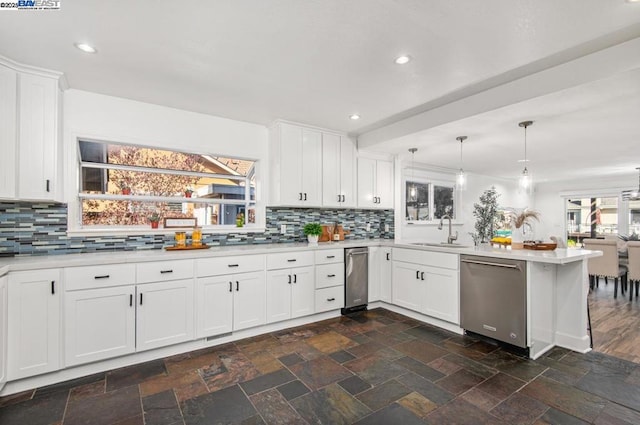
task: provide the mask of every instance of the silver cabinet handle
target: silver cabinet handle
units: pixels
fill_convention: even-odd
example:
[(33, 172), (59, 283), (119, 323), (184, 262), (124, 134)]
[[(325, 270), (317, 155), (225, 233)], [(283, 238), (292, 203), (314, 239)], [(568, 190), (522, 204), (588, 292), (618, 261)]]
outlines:
[(335, 301), (335, 298), (327, 298), (327, 301), (332, 302), (330, 301)]
[(330, 255), (325, 257), (328, 259), (336, 258), (335, 257), (335, 255)]
[(327, 275), (327, 277), (331, 278), (337, 276), (334, 274), (331, 274)]

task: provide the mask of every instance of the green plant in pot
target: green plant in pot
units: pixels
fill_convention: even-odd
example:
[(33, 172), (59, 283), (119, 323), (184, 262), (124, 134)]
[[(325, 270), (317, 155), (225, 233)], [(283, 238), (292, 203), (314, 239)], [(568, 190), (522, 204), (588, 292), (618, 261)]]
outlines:
[(309, 244), (314, 245), (318, 243), (319, 236), (322, 234), (322, 226), (318, 223), (312, 222), (304, 225), (303, 232), (307, 237)]
[(485, 190), (479, 199), (480, 203), (474, 203), (474, 209), (473, 214), (476, 219), (475, 228), (475, 232), (472, 236), (475, 244), (489, 242), (493, 236), (496, 225), (499, 217), (497, 200), (499, 196), (494, 186), (489, 189)]
[(152, 213), (148, 218), (148, 219), (151, 224), (151, 228), (153, 229), (157, 229), (160, 219), (160, 215), (157, 213)]

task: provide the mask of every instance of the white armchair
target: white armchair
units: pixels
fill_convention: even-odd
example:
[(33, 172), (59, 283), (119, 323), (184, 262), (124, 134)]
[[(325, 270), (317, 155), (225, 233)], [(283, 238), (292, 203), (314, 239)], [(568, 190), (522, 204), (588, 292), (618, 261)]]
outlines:
[(585, 249), (603, 252), (603, 256), (588, 259), (588, 270), (591, 287), (593, 287), (599, 277), (614, 278), (614, 298), (617, 298), (618, 281), (620, 278), (621, 284), (621, 292), (623, 295), (626, 286), (627, 268), (619, 264), (617, 244), (616, 240), (612, 239), (584, 239), (583, 242)]

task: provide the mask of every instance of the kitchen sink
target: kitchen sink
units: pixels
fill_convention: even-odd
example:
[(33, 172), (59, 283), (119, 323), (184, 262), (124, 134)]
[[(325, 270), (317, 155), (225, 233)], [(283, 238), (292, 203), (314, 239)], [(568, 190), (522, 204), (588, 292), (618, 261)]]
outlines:
[(437, 247), (458, 248), (469, 248), (470, 246), (457, 243), (452, 243), (442, 242), (438, 243), (418, 242), (414, 242), (416, 243), (411, 243), (412, 245), (425, 246)]

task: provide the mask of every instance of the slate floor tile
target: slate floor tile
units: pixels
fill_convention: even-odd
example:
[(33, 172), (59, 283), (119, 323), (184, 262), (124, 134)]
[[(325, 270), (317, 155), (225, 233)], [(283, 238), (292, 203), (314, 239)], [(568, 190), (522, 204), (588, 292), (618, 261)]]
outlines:
[(252, 404), (238, 385), (235, 385), (221, 390), (203, 395), (186, 401), (182, 403), (181, 407), (184, 419), (186, 425), (205, 425), (221, 423), (237, 423), (254, 417), (257, 413)]
[(247, 353), (247, 357), (253, 365), (259, 372), (264, 374), (273, 372), (283, 368), (283, 365), (270, 353), (266, 351), (254, 351), (256, 352)]
[(505, 351), (500, 350), (489, 354), (478, 361), (490, 367), (498, 370), (525, 381), (530, 381), (545, 371), (548, 367), (525, 358), (514, 355)]
[(394, 348), (402, 353), (426, 364), (438, 358), (445, 356), (448, 352), (442, 348), (425, 341), (419, 340), (414, 340), (396, 345)]
[(311, 391), (299, 380), (296, 380), (279, 386), (278, 385), (277, 389), (283, 396), (287, 400), (291, 400), (307, 393)]
[(520, 390), (523, 394), (536, 399), (550, 406), (582, 419), (588, 422), (594, 421), (598, 416), (607, 403), (603, 398), (586, 392), (568, 385), (560, 383), (544, 377), (539, 377)]
[(472, 345), (466, 346), (462, 346), (452, 342), (449, 340), (444, 340), (438, 345), (446, 349), (447, 351), (458, 354), (465, 357), (476, 360), (483, 358), (487, 354), (482, 352), (475, 350)]
[(291, 366), (295, 364), (300, 363), (304, 361), (305, 360), (296, 353), (291, 353), (293, 354), (286, 355), (278, 358), (279, 361), (286, 366)]
[(163, 359), (161, 359), (114, 370), (106, 374), (107, 383), (106, 390), (108, 392), (129, 386), (138, 384), (152, 377), (160, 375), (166, 375), (166, 367)]
[(29, 400), (33, 397), (35, 390), (29, 390), (6, 396), (0, 397), (0, 408), (14, 404), (20, 403)]
[(488, 412), (493, 408), (500, 403), (501, 400), (475, 387), (461, 395), (461, 398), (470, 403)]
[(356, 357), (355, 356), (346, 351), (342, 350), (340, 350), (329, 355), (333, 360), (341, 364), (354, 359)]
[(353, 423), (372, 412), (369, 408), (336, 384), (331, 384), (329, 386), (294, 399), (290, 403), (303, 418), (310, 424), (316, 424), (321, 425), (326, 424), (345, 425)]
[(54, 423), (62, 420), (68, 398), (69, 390), (64, 391), (59, 391), (47, 394), (37, 399), (32, 399), (0, 408), (0, 424), (5, 425), (42, 425)]
[(463, 367), (457, 364), (456, 364), (449, 361), (444, 358), (439, 358), (434, 360), (427, 365), (445, 375), (449, 375), (461, 369)]
[(420, 394), (429, 400), (439, 405), (442, 405), (447, 403), (455, 397), (454, 395), (431, 382), (413, 373), (410, 372), (396, 379), (410, 389)]
[(338, 386), (339, 385), (351, 394), (355, 395), (360, 393), (371, 388), (371, 384), (365, 381), (356, 375), (355, 375), (343, 380), (338, 382)]
[(576, 387), (585, 391), (608, 399), (624, 406), (640, 411), (640, 386), (629, 384), (625, 381), (628, 375), (624, 372), (615, 373), (599, 370), (587, 373), (578, 383)]
[(250, 396), (251, 401), (260, 414), (265, 423), (269, 425), (300, 424), (304, 421), (300, 416), (289, 404), (282, 394), (275, 389), (272, 389)]
[(247, 357), (241, 353), (237, 352), (228, 354), (220, 354), (219, 356), (222, 361), (222, 369), (218, 369), (214, 370), (207, 368), (200, 369), (200, 373), (204, 380), (210, 392), (214, 392), (224, 388), (229, 387), (241, 382), (247, 381), (260, 376), (260, 372), (256, 369)]
[(413, 425), (423, 425), (422, 420), (411, 411), (396, 403), (394, 403), (360, 420), (354, 425), (388, 425), (392, 424)]
[(307, 339), (306, 343), (324, 354), (328, 354), (340, 350), (347, 349), (356, 345), (356, 342), (334, 331), (329, 331), (317, 335)]
[(78, 386), (86, 384), (94, 383), (100, 381), (104, 381), (105, 377), (105, 373), (92, 374), (92, 375), (71, 380), (39, 388), (34, 392), (33, 398), (38, 398), (42, 396), (50, 394), (54, 392), (63, 391), (67, 391)]
[(139, 385), (141, 396), (143, 397), (162, 392), (175, 388), (181, 388), (200, 383), (204, 385), (202, 379), (197, 370), (192, 370), (179, 374), (159, 375), (142, 382)]
[(596, 425), (631, 425), (640, 424), (640, 412), (619, 405), (615, 403), (609, 402), (605, 407), (595, 422)]
[(368, 341), (366, 342), (347, 349), (347, 351), (351, 354), (356, 357), (363, 357), (374, 354), (378, 351), (386, 347), (386, 346), (376, 341)]
[(183, 421), (181, 412), (174, 393), (171, 389), (163, 392), (148, 396), (142, 398), (142, 403), (144, 414), (144, 420), (146, 424), (163, 425), (172, 425)]
[(452, 425), (510, 425), (479, 408), (459, 398), (434, 411), (425, 418), (425, 423), (431, 425), (441, 425), (443, 424)]
[(411, 328), (403, 332), (414, 337), (434, 344), (438, 344), (450, 338), (456, 334), (454, 334), (431, 326), (425, 325), (421, 325)]
[(548, 406), (534, 399), (519, 393), (515, 393), (510, 397), (488, 412), (511, 425), (528, 425), (532, 423), (548, 410)]
[(372, 410), (375, 411), (380, 409), (396, 401), (412, 392), (410, 389), (395, 380), (390, 380), (382, 384), (359, 394), (355, 396)]
[(512, 377), (503, 373), (499, 373), (479, 384), (476, 388), (485, 392), (501, 400), (505, 399), (521, 388), (526, 384), (524, 381)]
[(105, 393), (106, 383), (104, 379), (103, 380), (78, 386), (73, 388), (70, 390), (69, 399), (70, 402), (81, 400), (81, 399)]
[(364, 334), (373, 340), (373, 341), (378, 342), (386, 346), (393, 346), (403, 342), (406, 342), (414, 339), (415, 338), (405, 333), (387, 334), (383, 333), (378, 330), (370, 331)]
[(347, 378), (353, 374), (344, 367), (326, 356), (320, 358), (296, 364), (290, 367), (290, 370), (303, 382), (310, 388), (314, 390), (320, 388), (329, 384)]
[(282, 369), (277, 371), (263, 375), (242, 383), (240, 385), (247, 395), (252, 395), (275, 387), (294, 380), (297, 378), (287, 369)]
[(375, 355), (365, 357), (356, 359), (352, 361), (345, 363), (344, 366), (359, 376), (359, 377), (373, 385), (376, 385), (406, 373), (407, 369), (406, 369), (400, 365), (381, 358)]
[(92, 397), (80, 400), (76, 402), (69, 402), (68, 404), (64, 422), (65, 425), (76, 425), (90, 423), (93, 425), (109, 425), (134, 418), (142, 415), (142, 411), (138, 386), (134, 385), (130, 385), (123, 388)]
[(482, 382), (485, 379), (464, 369), (462, 369), (437, 381), (436, 384), (452, 394), (460, 394), (468, 390)]
[(550, 408), (539, 420), (535, 422), (535, 425), (587, 425), (588, 423), (576, 417), (561, 411), (554, 408)]
[(417, 416), (421, 418), (425, 418), (430, 412), (434, 410), (438, 407), (437, 405), (420, 394), (416, 392), (411, 392), (397, 401), (397, 403), (413, 413)]
[(451, 353), (443, 357), (443, 359), (449, 362), (457, 365), (475, 374), (484, 378), (488, 378), (492, 376), (498, 372), (497, 370), (482, 364), (478, 362), (456, 354)]
[(395, 361), (395, 363), (399, 364), (404, 368), (413, 372), (422, 377), (431, 381), (435, 381), (444, 377), (444, 374), (410, 357), (405, 356)]

